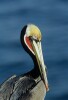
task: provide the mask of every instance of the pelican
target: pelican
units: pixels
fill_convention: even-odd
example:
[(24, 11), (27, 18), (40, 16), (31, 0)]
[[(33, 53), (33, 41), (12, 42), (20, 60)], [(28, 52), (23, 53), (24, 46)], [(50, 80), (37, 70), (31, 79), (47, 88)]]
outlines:
[(29, 25), (25, 25), (21, 32), (20, 38), (21, 42), (22, 45), (26, 52), (30, 55), (33, 60), (34, 64), (34, 68), (30, 71), (24, 74), (18, 76), (14, 75), (8, 79), (0, 85), (0, 100), (44, 100), (46, 93), (49, 89), (48, 84), (46, 68), (46, 64), (45, 66), (43, 56), (41, 42), (42, 36), (41, 32), (38, 27), (32, 24), (27, 24)]

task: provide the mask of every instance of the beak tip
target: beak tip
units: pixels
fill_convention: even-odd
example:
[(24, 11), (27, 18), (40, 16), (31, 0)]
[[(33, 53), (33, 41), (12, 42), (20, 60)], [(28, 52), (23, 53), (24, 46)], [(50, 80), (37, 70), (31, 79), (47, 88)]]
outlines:
[(46, 91), (47, 93), (49, 90), (49, 89), (48, 85), (45, 85)]

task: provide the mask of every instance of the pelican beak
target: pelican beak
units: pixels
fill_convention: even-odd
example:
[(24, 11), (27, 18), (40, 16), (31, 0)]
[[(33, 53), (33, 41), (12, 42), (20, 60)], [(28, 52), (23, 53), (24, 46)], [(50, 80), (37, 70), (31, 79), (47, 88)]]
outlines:
[(48, 85), (47, 75), (46, 70), (46, 66), (45, 66), (42, 52), (41, 41), (36, 42), (34, 39), (32, 42), (33, 49), (38, 63), (40, 72), (41, 78), (45, 86), (47, 92), (49, 90)]

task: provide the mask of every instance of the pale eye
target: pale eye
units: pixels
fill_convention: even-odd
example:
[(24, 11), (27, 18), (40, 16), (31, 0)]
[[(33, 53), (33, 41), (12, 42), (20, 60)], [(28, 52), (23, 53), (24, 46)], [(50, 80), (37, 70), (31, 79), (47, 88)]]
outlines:
[(36, 38), (38, 37), (32, 36), (30, 36), (31, 41), (35, 40), (33, 41), (38, 42), (40, 41)]
[(33, 36), (34, 41), (35, 40), (38, 40), (36, 36)]
[(35, 42), (39, 42), (38, 38), (34, 36), (32, 37)]

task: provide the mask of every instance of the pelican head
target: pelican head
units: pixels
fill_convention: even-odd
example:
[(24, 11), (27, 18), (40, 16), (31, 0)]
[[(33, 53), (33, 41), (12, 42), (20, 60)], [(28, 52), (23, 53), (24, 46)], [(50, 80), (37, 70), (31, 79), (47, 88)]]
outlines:
[[(36, 59), (38, 64), (39, 70), (40, 71), (40, 75), (42, 80), (45, 86), (45, 87), (48, 92), (48, 90), (49, 88), (48, 88), (48, 80), (47, 79), (46, 67), (44, 63), (44, 59), (43, 59), (42, 46), (41, 46), (41, 39), (42, 39), (42, 35), (41, 32), (38, 27), (32, 24), (29, 24), (24, 27), (23, 30), (21, 31), (21, 33), (23, 32), (23, 35), (21, 34), (21, 43), (22, 43), (22, 47), (25, 44), (34, 57), (35, 56)], [(24, 41), (22, 42), (22, 41)], [(24, 43), (23, 43), (24, 42)]]

